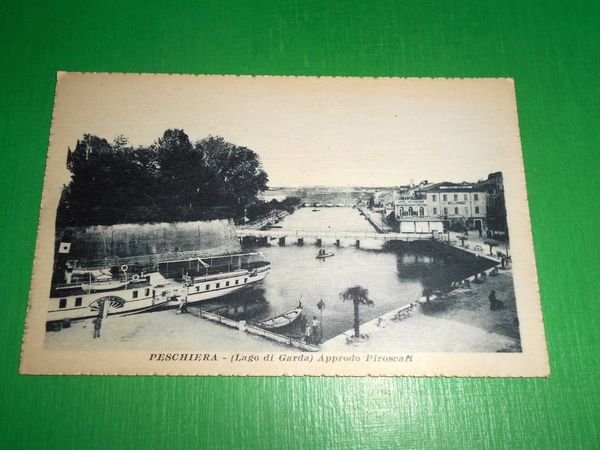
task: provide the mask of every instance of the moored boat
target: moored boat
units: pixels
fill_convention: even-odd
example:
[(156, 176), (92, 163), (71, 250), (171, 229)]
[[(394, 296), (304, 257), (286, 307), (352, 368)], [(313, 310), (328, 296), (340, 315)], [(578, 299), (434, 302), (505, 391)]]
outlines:
[[(271, 266), (260, 253), (243, 253), (236, 254), (160, 260), (149, 267), (134, 266), (140, 272), (129, 275), (127, 265), (89, 269), (68, 267), (62, 283), (55, 283), (52, 287), (49, 299), (47, 322), (54, 322), (83, 319), (97, 316), (100, 309), (107, 315), (147, 311), (161, 308), (177, 306), (185, 300), (189, 304), (208, 300), (225, 295), (261, 281), (270, 273)], [(112, 278), (107, 280), (106, 273), (112, 274)], [(93, 274), (101, 274), (96, 278)]]
[(286, 326), (290, 325), (298, 319), (302, 315), (303, 309), (301, 305), (295, 308), (277, 316), (264, 320), (258, 323), (258, 327), (259, 326), (266, 329), (273, 329), (282, 328)]

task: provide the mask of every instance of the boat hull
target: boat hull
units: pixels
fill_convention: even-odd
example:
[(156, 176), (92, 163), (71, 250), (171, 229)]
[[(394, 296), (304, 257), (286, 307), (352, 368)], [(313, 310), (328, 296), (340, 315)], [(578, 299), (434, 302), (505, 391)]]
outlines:
[(68, 320), (81, 320), (98, 316), (99, 310), (99, 305), (103, 303), (108, 306), (107, 315), (121, 315), (179, 306), (186, 298), (188, 304), (193, 304), (224, 296), (261, 281), (270, 273), (270, 264), (252, 272), (244, 271), (239, 271), (228, 276), (202, 278), (198, 278), (191, 283), (170, 282), (163, 285), (147, 285), (136, 288), (131, 288), (99, 292), (86, 292), (50, 298), (47, 318), (48, 322)]
[(273, 318), (265, 320), (257, 324), (261, 327), (268, 330), (272, 330), (286, 327), (290, 325), (296, 321), (302, 314), (303, 308), (299, 307), (282, 314)]
[(336, 254), (332, 253), (328, 253), (328, 254), (321, 255), (317, 255), (316, 258), (317, 259), (325, 259), (331, 257), (332, 257)]

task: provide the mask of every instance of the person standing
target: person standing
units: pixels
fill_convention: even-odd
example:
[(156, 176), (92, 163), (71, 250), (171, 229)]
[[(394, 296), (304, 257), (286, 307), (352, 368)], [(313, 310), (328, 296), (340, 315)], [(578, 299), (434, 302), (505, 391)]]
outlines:
[(99, 315), (93, 322), (94, 322), (94, 331), (93, 338), (100, 338), (100, 332), (102, 324), (102, 316)]
[(315, 342), (317, 342), (318, 336), (319, 336), (318, 332), (319, 322), (316, 316), (313, 316), (312, 323), (312, 328), (311, 333)]
[(312, 330), (310, 325), (307, 320), (307, 322), (305, 328), (305, 343), (310, 344), (312, 343), (311, 334), (311, 330)]
[(490, 303), (490, 310), (496, 310), (500, 309), (504, 306), (503, 302), (497, 299), (496, 295), (495, 290), (492, 290), (488, 298)]

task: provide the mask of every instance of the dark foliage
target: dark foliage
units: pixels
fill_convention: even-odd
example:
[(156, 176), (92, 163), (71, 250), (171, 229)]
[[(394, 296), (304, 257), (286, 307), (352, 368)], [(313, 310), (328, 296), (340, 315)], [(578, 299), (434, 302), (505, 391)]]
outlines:
[(262, 166), (258, 155), (252, 150), (229, 143), (220, 137), (209, 137), (192, 144), (184, 130), (167, 130), (152, 146), (132, 148), (123, 136), (117, 137), (113, 143), (93, 135), (84, 135), (72, 152), (69, 148), (67, 159), (67, 167), (72, 174), (71, 182), (63, 190), (57, 214), (58, 227), (172, 221), (205, 220), (220, 218), (241, 218), (247, 206), (256, 202), (256, 195), (266, 189), (268, 178)]
[(253, 221), (260, 217), (269, 214), (271, 211), (278, 210), (286, 211), (291, 214), (295, 209), (301, 203), (301, 199), (298, 197), (286, 197), (284, 200), (280, 201), (274, 199), (269, 202), (260, 201), (251, 205), (247, 208), (246, 215), (249, 221)]

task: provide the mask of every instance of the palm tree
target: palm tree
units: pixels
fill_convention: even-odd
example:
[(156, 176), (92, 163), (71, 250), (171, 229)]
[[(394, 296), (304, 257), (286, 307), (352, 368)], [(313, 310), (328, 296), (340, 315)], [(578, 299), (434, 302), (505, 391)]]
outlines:
[(344, 301), (352, 301), (354, 306), (354, 330), (356, 338), (360, 337), (359, 324), (360, 326), (359, 317), (359, 306), (362, 305), (373, 306), (374, 302), (368, 298), (368, 290), (358, 285), (356, 286), (350, 287), (341, 293), (340, 294), (340, 298)]

